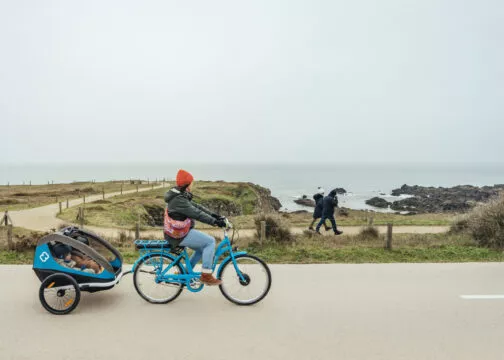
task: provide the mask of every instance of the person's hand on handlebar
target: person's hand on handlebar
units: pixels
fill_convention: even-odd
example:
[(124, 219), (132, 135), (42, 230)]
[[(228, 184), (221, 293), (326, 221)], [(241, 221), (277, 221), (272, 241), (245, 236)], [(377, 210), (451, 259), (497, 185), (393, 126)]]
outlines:
[(214, 219), (218, 220), (220, 219), (224, 220), (225, 218), (225, 216), (222, 216), (218, 214), (214, 213), (211, 214), (211, 215)]
[(225, 218), (219, 218), (218, 220), (217, 218), (214, 224), (219, 227), (222, 228), (223, 228), (227, 227), (227, 223)]

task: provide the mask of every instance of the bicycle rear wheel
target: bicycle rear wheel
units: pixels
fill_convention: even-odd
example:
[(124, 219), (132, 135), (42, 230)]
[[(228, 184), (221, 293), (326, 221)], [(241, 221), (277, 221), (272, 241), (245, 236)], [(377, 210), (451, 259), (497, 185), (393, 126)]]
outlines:
[(222, 265), (221, 270), (218, 274), (218, 278), (222, 280), (222, 284), (218, 287), (226, 299), (238, 305), (252, 305), (262, 300), (269, 292), (271, 285), (271, 273), (266, 263), (260, 259), (252, 255), (244, 254), (235, 257), (238, 270), (242, 274), (243, 280), (239, 275), (231, 258)]
[[(165, 254), (155, 254), (143, 259), (137, 264), (133, 277), (134, 286), (139, 295), (148, 302), (158, 304), (165, 304), (174, 300), (180, 295), (183, 289), (183, 285), (180, 283), (176, 283), (156, 282), (156, 278), (173, 262), (173, 259)], [(184, 274), (179, 264), (175, 264), (166, 274), (167, 275)]]

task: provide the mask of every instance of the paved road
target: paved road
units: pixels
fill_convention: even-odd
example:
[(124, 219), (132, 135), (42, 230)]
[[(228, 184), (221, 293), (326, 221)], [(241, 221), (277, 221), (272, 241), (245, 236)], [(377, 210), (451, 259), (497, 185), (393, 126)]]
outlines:
[(197, 294), (184, 294), (172, 304), (152, 305), (141, 299), (134, 290), (131, 277), (127, 277), (114, 289), (100, 293), (85, 294), (75, 312), (67, 316), (54, 316), (44, 311), (37, 299), (39, 282), (28, 266), (0, 266), (0, 359), (75, 360), (111, 359), (132, 360), (156, 358), (178, 360), (206, 359), (241, 360), (354, 359), (463, 360), (468, 359), (503, 360), (504, 300), (462, 300), (461, 294), (504, 294), (504, 264), (394, 264), (370, 265), (272, 265), (273, 283), (271, 294), (261, 303), (252, 307), (238, 307), (226, 301), (214, 287)]

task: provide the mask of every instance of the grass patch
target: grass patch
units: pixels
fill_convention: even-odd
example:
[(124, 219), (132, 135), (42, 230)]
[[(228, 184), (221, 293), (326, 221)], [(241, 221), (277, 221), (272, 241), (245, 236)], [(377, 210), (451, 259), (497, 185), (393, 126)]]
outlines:
[(499, 262), (504, 260), (503, 253), (488, 249), (480, 248), (475, 246), (469, 247), (448, 246), (437, 248), (400, 248), (389, 251), (384, 249), (376, 248), (353, 247), (341, 248), (317, 248), (298, 246), (287, 248), (278, 246), (269, 247), (260, 249), (256, 248), (250, 249), (254, 254), (271, 263), (297, 263), (301, 264), (320, 263), (416, 263), (457, 262)]
[[(381, 235), (377, 238), (364, 237), (360, 235), (348, 236), (341, 236), (313, 237), (301, 235), (296, 237), (293, 243), (287, 244), (274, 241), (269, 241), (261, 247), (255, 239), (241, 239), (236, 243), (240, 247), (270, 263), (316, 264), (333, 263), (434, 263), (457, 262), (504, 262), (504, 256), (502, 251), (478, 246), (469, 235), (431, 234), (394, 234), (393, 250), (389, 251), (384, 249), (385, 238)], [(123, 256), (125, 263), (131, 264), (140, 256), (133, 246), (133, 239), (124, 232), (118, 239), (114, 239), (113, 243), (119, 250)], [(19, 251), (0, 251), (0, 264), (31, 264), (33, 259), (33, 249)]]
[(399, 263), (448, 262), (494, 262), (503, 261), (504, 257), (502, 251), (478, 247), (468, 236), (457, 236), (442, 234), (395, 234), (393, 243), (394, 247), (391, 251), (383, 249), (385, 240), (383, 236), (376, 238), (361, 235), (333, 237), (309, 237), (305, 236), (299, 237), (293, 245), (285, 245), (278, 243), (271, 243), (261, 247), (255, 242), (246, 246), (250, 252), (271, 263), (297, 263), (301, 264), (322, 263)]
[(33, 264), (34, 250), (27, 250), (19, 252), (17, 251), (10, 251), (2, 250), (0, 253), (0, 264)]

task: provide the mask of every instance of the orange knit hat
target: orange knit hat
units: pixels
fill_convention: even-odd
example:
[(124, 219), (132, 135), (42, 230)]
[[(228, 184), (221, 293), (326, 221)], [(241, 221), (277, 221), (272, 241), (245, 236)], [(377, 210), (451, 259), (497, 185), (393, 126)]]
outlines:
[(182, 169), (178, 171), (176, 178), (176, 182), (177, 186), (181, 187), (186, 185), (190, 185), (193, 181), (194, 179), (192, 175), (188, 172)]

